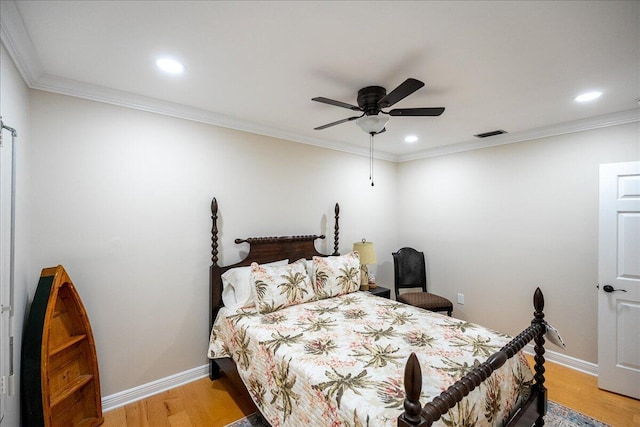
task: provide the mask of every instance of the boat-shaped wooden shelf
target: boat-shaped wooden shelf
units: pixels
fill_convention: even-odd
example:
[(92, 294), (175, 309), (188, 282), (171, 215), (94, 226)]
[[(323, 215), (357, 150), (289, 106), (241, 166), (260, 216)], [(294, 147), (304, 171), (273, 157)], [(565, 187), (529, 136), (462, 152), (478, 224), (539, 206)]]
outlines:
[(31, 307), (24, 335), (22, 357), (22, 395), (23, 419), (24, 425), (38, 427), (79, 426), (86, 427), (102, 425), (103, 421), (98, 366), (94, 340), (88, 316), (73, 283), (63, 267), (59, 266), (43, 269)]

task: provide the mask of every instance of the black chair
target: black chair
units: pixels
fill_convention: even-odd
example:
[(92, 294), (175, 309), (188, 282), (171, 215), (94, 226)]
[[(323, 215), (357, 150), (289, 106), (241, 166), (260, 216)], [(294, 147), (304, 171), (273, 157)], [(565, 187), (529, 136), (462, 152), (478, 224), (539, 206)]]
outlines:
[[(426, 271), (424, 253), (409, 247), (405, 247), (392, 254), (394, 261), (394, 275), (396, 300), (406, 304), (437, 312), (446, 311), (449, 317), (452, 315), (453, 305), (451, 301), (446, 298), (427, 292)], [(421, 292), (407, 292), (400, 294), (399, 291), (405, 288), (421, 288)]]

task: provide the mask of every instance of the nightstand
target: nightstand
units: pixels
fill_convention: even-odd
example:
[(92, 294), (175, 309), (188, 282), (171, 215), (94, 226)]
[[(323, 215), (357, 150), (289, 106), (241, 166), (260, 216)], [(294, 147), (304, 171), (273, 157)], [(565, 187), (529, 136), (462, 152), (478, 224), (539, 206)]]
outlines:
[(374, 295), (385, 298), (390, 299), (390, 289), (378, 285), (376, 288), (371, 288), (367, 291), (363, 292), (368, 292)]

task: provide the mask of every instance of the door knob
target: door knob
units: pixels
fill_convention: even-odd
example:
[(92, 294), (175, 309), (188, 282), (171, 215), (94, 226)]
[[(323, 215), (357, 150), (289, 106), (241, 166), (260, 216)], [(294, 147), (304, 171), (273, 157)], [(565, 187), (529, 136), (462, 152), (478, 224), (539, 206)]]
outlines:
[(603, 288), (604, 291), (608, 293), (610, 293), (618, 291), (627, 292), (626, 290), (622, 289), (614, 289), (613, 286), (609, 285), (604, 285)]

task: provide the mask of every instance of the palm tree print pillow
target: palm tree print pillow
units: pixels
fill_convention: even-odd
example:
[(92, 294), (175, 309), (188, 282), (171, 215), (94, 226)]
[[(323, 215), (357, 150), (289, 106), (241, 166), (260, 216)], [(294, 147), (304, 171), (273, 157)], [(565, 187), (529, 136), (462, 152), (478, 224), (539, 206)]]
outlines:
[(318, 257), (314, 255), (313, 260), (315, 275), (315, 282), (314, 287), (315, 293), (318, 299), (323, 299), (346, 294), (359, 290), (360, 282), (360, 266), (359, 255), (356, 251), (342, 256)]
[(263, 314), (273, 312), (289, 306), (306, 302), (315, 299), (315, 294), (303, 260), (300, 260), (285, 266), (266, 266), (255, 263), (251, 263), (251, 279), (255, 289), (255, 301), (258, 311)]

